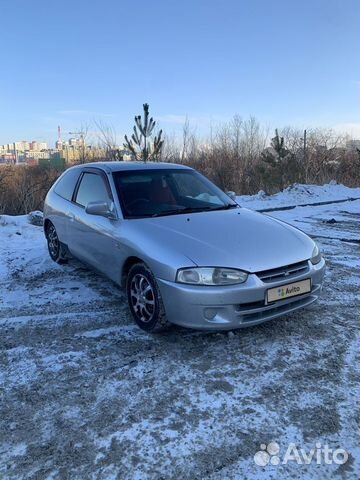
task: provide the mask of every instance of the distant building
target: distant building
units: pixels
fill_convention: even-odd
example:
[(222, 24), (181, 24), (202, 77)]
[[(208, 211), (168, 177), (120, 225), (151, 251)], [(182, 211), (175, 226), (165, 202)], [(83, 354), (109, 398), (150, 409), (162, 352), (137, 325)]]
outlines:
[(353, 150), (360, 149), (360, 139), (351, 139), (346, 142), (346, 146), (347, 150)]
[(45, 142), (38, 142), (34, 141), (30, 142), (26, 141), (18, 141), (20, 142), (15, 142), (2, 145), (0, 145), (0, 154), (5, 152), (10, 153), (20, 152), (19, 153), (30, 151), (40, 151), (47, 150), (49, 145)]
[(115, 155), (107, 149), (96, 146), (87, 145), (83, 136), (78, 137), (72, 137), (67, 141), (63, 141), (61, 138), (60, 126), (58, 129), (58, 139), (55, 144), (55, 149), (50, 149), (46, 142), (33, 141), (29, 142), (24, 140), (0, 145), (0, 163), (5, 164), (26, 164), (30, 165), (42, 164), (57, 165), (56, 168), (60, 168), (63, 162), (68, 165), (84, 162), (97, 161), (108, 159), (130, 161), (135, 159), (131, 152), (121, 147), (114, 147)]
[(30, 150), (39, 151), (48, 150), (48, 144), (45, 142), (40, 142), (32, 141), (30, 144)]
[(29, 142), (24, 140), (11, 143), (0, 145), (0, 163), (13, 164), (29, 164), (32, 159), (32, 164), (37, 162), (40, 159), (48, 159), (50, 156), (48, 152), (48, 144), (45, 142), (39, 142), (35, 141)]
[(87, 145), (82, 146), (82, 145), (75, 147), (66, 143), (62, 145), (62, 150), (58, 150), (57, 152), (52, 154), (52, 157), (63, 158), (67, 164), (71, 164), (81, 162), (87, 162), (100, 160), (104, 160), (106, 157), (106, 152), (104, 149)]
[(26, 151), (24, 154), (25, 159), (38, 159), (36, 160), (43, 159), (49, 159), (50, 157), (50, 153), (48, 150), (44, 150), (40, 151), (28, 150), (30, 151)]
[(78, 148), (83, 145), (83, 140), (79, 138), (70, 138), (68, 142), (69, 146), (73, 147)]
[(5, 164), (14, 164), (15, 162), (15, 155), (11, 153), (5, 152), (7, 153), (0, 153), (0, 163)]
[(18, 142), (14, 142), (13, 144), (13, 148), (11, 148), (15, 151), (22, 152), (26, 152), (24, 151), (30, 150), (30, 142), (25, 141), (22, 141)]
[(134, 155), (130, 152), (126, 150), (123, 150), (122, 157), (123, 161), (133, 161), (134, 159)]

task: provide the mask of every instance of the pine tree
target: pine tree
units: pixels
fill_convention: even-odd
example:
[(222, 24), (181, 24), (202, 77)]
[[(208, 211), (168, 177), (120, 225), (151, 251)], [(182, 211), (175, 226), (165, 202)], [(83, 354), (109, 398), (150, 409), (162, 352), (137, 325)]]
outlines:
[(287, 180), (288, 169), (292, 161), (292, 156), (285, 146), (284, 137), (280, 137), (276, 128), (275, 135), (271, 140), (271, 147), (262, 153), (262, 160), (268, 165), (266, 170), (270, 189), (282, 190)]
[(154, 160), (158, 159), (160, 153), (164, 142), (162, 139), (162, 130), (159, 131), (158, 135), (155, 135), (153, 142), (149, 140), (153, 133), (156, 123), (151, 116), (149, 119), (149, 104), (143, 104), (144, 116), (143, 123), (141, 115), (135, 116), (135, 125), (133, 128), (133, 133), (130, 139), (125, 134), (125, 140), (124, 147), (129, 150), (134, 156), (136, 160), (143, 161)]
[(272, 148), (273, 148), (277, 155), (274, 159), (275, 163), (280, 161), (283, 157), (284, 159), (288, 153), (284, 145), (284, 137), (280, 137), (276, 128), (275, 131), (275, 137), (272, 138), (271, 143)]

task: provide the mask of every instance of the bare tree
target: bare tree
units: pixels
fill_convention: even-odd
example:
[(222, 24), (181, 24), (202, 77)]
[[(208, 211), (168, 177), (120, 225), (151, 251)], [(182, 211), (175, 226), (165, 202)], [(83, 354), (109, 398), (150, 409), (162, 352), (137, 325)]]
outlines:
[(13, 171), (12, 167), (5, 165), (7, 166), (1, 166), (0, 169), (0, 213), (5, 211), (7, 199), (7, 184), (11, 175)]
[(117, 139), (116, 132), (113, 126), (105, 123), (102, 121), (96, 121), (95, 124), (99, 132), (99, 137), (100, 146), (105, 150), (106, 154), (106, 159), (110, 161), (122, 161), (123, 159), (122, 153), (118, 145)]
[(182, 140), (181, 159), (181, 163), (184, 163), (185, 158), (187, 157), (189, 142), (191, 133), (190, 128), (188, 117), (186, 117), (185, 122), (183, 126), (182, 133)]
[(15, 215), (27, 213), (33, 210), (42, 209), (45, 196), (51, 185), (61, 173), (46, 166), (21, 166), (15, 165), (7, 167), (9, 173), (4, 181), (1, 185), (0, 193), (0, 205), (1, 209), (0, 213), (5, 213)]
[[(88, 162), (90, 157), (88, 148), (87, 143), (87, 139), (89, 131), (89, 124), (82, 124), (79, 129), (69, 132), (70, 135), (75, 135), (79, 142), (79, 143), (76, 147), (77, 154), (74, 158), (75, 163), (80, 163), (80, 164)], [(67, 153), (65, 147), (65, 156), (69, 157), (69, 154)], [(66, 158), (67, 163), (70, 158)]]

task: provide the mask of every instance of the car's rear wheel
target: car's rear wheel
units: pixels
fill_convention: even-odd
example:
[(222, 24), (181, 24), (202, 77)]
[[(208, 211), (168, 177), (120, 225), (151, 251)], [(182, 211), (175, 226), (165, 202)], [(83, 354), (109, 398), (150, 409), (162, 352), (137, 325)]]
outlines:
[(138, 326), (145, 331), (154, 333), (162, 331), (168, 328), (170, 324), (167, 320), (165, 311), (161, 296), (155, 277), (149, 268), (143, 263), (137, 263), (132, 266), (127, 277), (126, 287), (128, 303), (133, 317)]
[(49, 254), (52, 260), (59, 264), (67, 262), (64, 253), (64, 248), (62, 244), (59, 239), (57, 232), (54, 225), (50, 221), (46, 229), (46, 236)]

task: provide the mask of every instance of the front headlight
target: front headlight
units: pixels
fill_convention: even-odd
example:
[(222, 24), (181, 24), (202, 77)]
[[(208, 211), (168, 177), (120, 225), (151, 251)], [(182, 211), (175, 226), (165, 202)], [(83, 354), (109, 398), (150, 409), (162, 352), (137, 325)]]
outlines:
[(320, 250), (317, 244), (315, 244), (315, 246), (313, 250), (311, 259), (310, 259), (312, 264), (316, 265), (317, 264), (321, 261), (322, 257)]
[(178, 270), (176, 278), (176, 282), (195, 285), (228, 285), (244, 283), (247, 280), (248, 274), (240, 270), (227, 268), (198, 267), (200, 268), (186, 268)]

